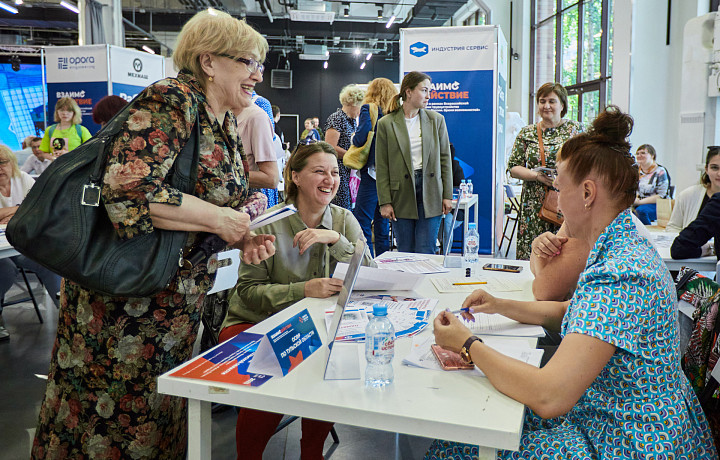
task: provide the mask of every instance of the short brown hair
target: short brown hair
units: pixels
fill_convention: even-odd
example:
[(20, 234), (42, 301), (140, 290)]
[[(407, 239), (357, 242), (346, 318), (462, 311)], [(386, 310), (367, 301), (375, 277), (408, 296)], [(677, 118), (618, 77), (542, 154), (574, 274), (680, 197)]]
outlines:
[(597, 174), (609, 191), (616, 199), (619, 208), (624, 209), (632, 205), (635, 199), (638, 188), (639, 177), (638, 168), (634, 158), (630, 152), (630, 145), (627, 138), (632, 131), (634, 122), (631, 116), (620, 111), (617, 106), (610, 105), (594, 120), (592, 126), (587, 132), (576, 135), (564, 143), (558, 154), (557, 163), (566, 162), (568, 171), (572, 181), (576, 184), (593, 173)]
[(705, 169), (701, 176), (701, 184), (707, 188), (711, 185), (711, 181), (706, 172), (708, 166), (711, 159), (720, 154), (720, 146), (708, 146), (708, 151), (706, 155)]
[(656, 161), (656, 151), (654, 147), (652, 145), (648, 144), (642, 144), (636, 149), (636, 153), (641, 150), (645, 150), (648, 154), (650, 154), (654, 161), (655, 159)]
[(70, 111), (74, 113), (71, 123), (75, 125), (82, 123), (82, 116), (81, 111), (77, 103), (73, 98), (67, 97), (63, 97), (58, 100), (55, 106), (54, 116), (54, 120), (57, 124), (61, 121), (57, 112), (62, 109), (65, 110)]
[(412, 71), (405, 75), (402, 81), (399, 93), (393, 97), (392, 101), (389, 108), (390, 108), (389, 112), (395, 112), (401, 108), (400, 100), (405, 101), (407, 90), (412, 90), (425, 80), (433, 81), (430, 76), (424, 73), (416, 71)]
[(206, 88), (207, 78), (200, 63), (200, 56), (205, 53), (216, 54), (214, 55), (225, 54), (235, 56), (256, 51), (261, 55), (257, 56), (261, 62), (265, 60), (265, 56), (268, 50), (268, 45), (266, 39), (244, 21), (239, 20), (222, 11), (214, 10), (203, 10), (194, 15), (181, 29), (173, 56), (173, 61), (177, 70), (187, 70), (197, 78), (203, 87)]
[(101, 125), (108, 122), (116, 114), (127, 104), (127, 100), (115, 95), (109, 95), (104, 97), (99, 101), (96, 104), (93, 109), (92, 117), (94, 122)]
[(363, 102), (363, 104), (375, 103), (382, 111), (384, 115), (390, 112), (390, 105), (392, 104), (393, 98), (399, 93), (392, 81), (386, 78), (376, 78), (369, 83)]
[(568, 101), (567, 103), (568, 95), (567, 90), (560, 83), (554, 82), (555, 83), (549, 82), (544, 84), (537, 90), (535, 100), (536, 104), (538, 104), (541, 97), (546, 97), (551, 93), (555, 93), (558, 97), (563, 106), (561, 113), (561, 118), (567, 114), (568, 108)]
[(285, 186), (285, 199), (287, 202), (294, 201), (298, 194), (298, 190), (297, 186), (292, 180), (292, 171), (298, 172), (301, 171), (307, 166), (308, 158), (317, 153), (322, 152), (333, 155), (337, 158), (337, 153), (331, 145), (322, 141), (309, 144), (299, 144), (289, 158), (286, 165), (283, 173)]

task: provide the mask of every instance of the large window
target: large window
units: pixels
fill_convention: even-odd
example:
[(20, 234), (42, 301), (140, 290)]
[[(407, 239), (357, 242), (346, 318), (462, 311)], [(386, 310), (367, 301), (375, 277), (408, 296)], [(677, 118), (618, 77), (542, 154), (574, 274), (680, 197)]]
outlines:
[(612, 0), (533, 0), (532, 5), (533, 20), (531, 45), (534, 58), (532, 62), (532, 89), (530, 105), (535, 113), (535, 89), (547, 82), (560, 82), (569, 91), (567, 118), (587, 123), (592, 121), (609, 102), (610, 89), (612, 28), (609, 20), (612, 16)]
[(485, 25), (490, 24), (490, 9), (482, 2), (475, 1), (477, 9), (468, 16), (462, 21), (462, 25), (464, 26)]

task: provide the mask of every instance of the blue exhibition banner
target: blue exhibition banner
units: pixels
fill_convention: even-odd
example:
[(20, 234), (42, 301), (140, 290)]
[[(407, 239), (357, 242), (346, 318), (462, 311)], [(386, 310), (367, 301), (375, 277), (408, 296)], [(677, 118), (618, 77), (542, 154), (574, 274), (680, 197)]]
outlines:
[[(498, 140), (503, 139), (505, 106), (504, 83), (506, 43), (498, 26), (468, 26), (464, 27), (438, 27), (401, 29), (401, 76), (413, 71), (425, 72), (432, 78), (430, 99), (427, 108), (443, 115), (446, 121), (449, 137), (467, 179), (472, 180), (474, 193), (478, 195), (478, 217), (477, 228), (480, 238), (480, 254), (493, 254), (497, 246), (497, 229), (502, 228), (502, 216), (497, 209), (502, 209), (502, 180), (505, 164), (497, 158), (504, 155), (504, 149), (498, 149)], [(473, 213), (467, 213), (466, 218), (470, 219)]]
[(142, 91), (147, 87), (141, 86), (118, 83), (112, 82), (112, 94), (120, 97), (124, 99), (129, 102), (135, 97)]
[(92, 135), (100, 129), (100, 125), (93, 122), (92, 115), (92, 111), (94, 106), (99, 100), (108, 95), (108, 87), (107, 82), (60, 82), (58, 83), (48, 83), (48, 126), (54, 124), (53, 118), (55, 106), (58, 100), (64, 97), (68, 97), (72, 98), (77, 102), (82, 114), (82, 125), (88, 129)]

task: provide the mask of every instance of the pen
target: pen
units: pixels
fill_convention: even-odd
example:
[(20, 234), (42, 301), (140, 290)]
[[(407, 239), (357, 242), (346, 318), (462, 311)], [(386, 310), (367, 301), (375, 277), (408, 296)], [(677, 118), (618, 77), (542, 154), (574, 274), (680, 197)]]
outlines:
[(470, 313), (470, 311), (469, 307), (465, 308), (462, 308), (458, 310), (452, 311), (450, 312), (457, 315), (464, 312), (466, 313)]
[(453, 286), (470, 285), (474, 285), (487, 284), (487, 282), (485, 281), (479, 281), (477, 282), (460, 282), (452, 283)]

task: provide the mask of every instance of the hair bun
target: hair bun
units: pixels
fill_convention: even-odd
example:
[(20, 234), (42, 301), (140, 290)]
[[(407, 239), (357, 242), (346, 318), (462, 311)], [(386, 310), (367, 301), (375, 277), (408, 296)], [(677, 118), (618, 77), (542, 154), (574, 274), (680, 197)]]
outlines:
[(597, 142), (617, 145), (629, 151), (630, 145), (627, 138), (632, 132), (634, 121), (631, 116), (623, 112), (615, 105), (609, 105), (593, 122), (588, 134)]

